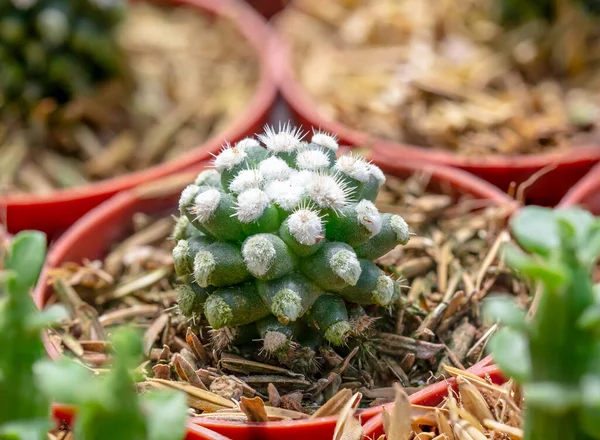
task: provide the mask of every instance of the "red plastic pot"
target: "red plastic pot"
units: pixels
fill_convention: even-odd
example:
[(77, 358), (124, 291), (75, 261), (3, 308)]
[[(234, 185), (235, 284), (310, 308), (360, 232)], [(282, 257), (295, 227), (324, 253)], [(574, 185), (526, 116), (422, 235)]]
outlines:
[(276, 97), (276, 87), (269, 70), (268, 59), (265, 49), (271, 33), (263, 18), (244, 3), (232, 0), (161, 0), (176, 5), (184, 5), (220, 16), (226, 17), (233, 21), (242, 35), (247, 39), (256, 52), (260, 67), (260, 75), (256, 90), (246, 109), (222, 132), (217, 134), (195, 149), (171, 161), (140, 171), (74, 188), (55, 191), (46, 196), (24, 194), (0, 196), (0, 222), (6, 222), (9, 232), (14, 233), (26, 229), (36, 229), (46, 232), (50, 238), (55, 238), (85, 213), (113, 195), (136, 186), (188, 168), (210, 157), (211, 153), (219, 150), (224, 140), (232, 142), (259, 131), (266, 122)]
[[(110, 244), (127, 236), (132, 215), (137, 212), (152, 214), (162, 213), (167, 214), (175, 210), (181, 189), (192, 180), (195, 173), (189, 174), (173, 176), (165, 181), (160, 181), (119, 194), (91, 211), (74, 224), (55, 244), (50, 250), (34, 296), (37, 306), (43, 308), (53, 292), (48, 282), (48, 270), (61, 266), (64, 262), (80, 262), (84, 259), (92, 260), (102, 258), (108, 251)], [(271, 422), (267, 425), (256, 423), (238, 423), (220, 420), (195, 419), (195, 422), (215, 432), (235, 440), (248, 440), (252, 439), (273, 440), (284, 438), (288, 440), (299, 440), (309, 438), (313, 440), (328, 440), (332, 438), (336, 422), (336, 417), (325, 417), (320, 419), (288, 422)], [(441, 166), (412, 161), (404, 161), (400, 163), (387, 164), (376, 158), (371, 159), (386, 172), (402, 177), (406, 177), (416, 172), (424, 172), (432, 175), (430, 180), (432, 188), (439, 187), (450, 188), (459, 193), (467, 194), (489, 201), (490, 205), (500, 205), (516, 209), (517, 204), (495, 187), (463, 171)], [(433, 385), (417, 393), (422, 402), (433, 402), (446, 388), (446, 383)], [(373, 417), (381, 411), (381, 407), (376, 407), (361, 412), (361, 417), (364, 422)], [(53, 346), (46, 341), (46, 349), (52, 358), (58, 354)], [(472, 369), (476, 371), (491, 362), (489, 356)]]
[[(448, 386), (455, 390), (457, 387), (456, 379), (452, 378), (444, 382), (441, 382), (435, 385), (435, 392), (432, 390), (427, 398), (417, 393), (410, 396), (409, 399), (412, 404), (427, 406), (435, 406), (439, 404), (448, 393)], [(384, 434), (383, 427), (383, 421), (382, 414), (379, 413), (364, 424), (363, 429), (364, 439), (367, 440), (375, 439)], [(489, 377), (495, 384), (503, 384), (506, 380), (497, 366), (493, 365), (483, 366), (479, 367), (479, 364), (468, 371), (480, 377)]]
[(316, 102), (298, 81), (293, 68), (290, 47), (282, 35), (273, 35), (270, 49), (272, 70), (283, 96), (300, 123), (307, 126), (315, 126), (337, 134), (342, 141), (357, 146), (371, 146), (376, 155), (391, 162), (399, 162), (409, 159), (441, 164), (465, 170), (491, 183), (504, 191), (508, 190), (512, 182), (519, 184), (525, 181), (536, 172), (550, 165), (555, 165), (555, 168), (537, 179), (525, 192), (527, 202), (552, 206), (559, 202), (566, 192), (590, 170), (594, 164), (600, 161), (600, 145), (578, 146), (563, 151), (538, 154), (513, 156), (495, 155), (476, 157), (465, 157), (435, 149), (384, 140), (368, 133), (353, 129), (320, 113)]
[(567, 193), (558, 206), (581, 206), (596, 215), (600, 215), (600, 164), (596, 166), (580, 181)]
[[(212, 431), (209, 429), (189, 421), (186, 425), (186, 432), (184, 440), (232, 440), (227, 437)], [(71, 425), (76, 417), (75, 408), (65, 405), (57, 405), (52, 406), (52, 412), (53, 418), (58, 427), (63, 424)]]

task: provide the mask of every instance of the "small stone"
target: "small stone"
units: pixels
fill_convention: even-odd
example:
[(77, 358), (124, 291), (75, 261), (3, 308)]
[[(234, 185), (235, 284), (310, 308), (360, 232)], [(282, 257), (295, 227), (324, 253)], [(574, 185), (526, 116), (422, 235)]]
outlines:
[(303, 412), (302, 401), (302, 392), (294, 392), (281, 396), (281, 407), (285, 409), (299, 412)]
[(238, 401), (242, 397), (243, 393), (243, 387), (234, 377), (230, 376), (220, 376), (215, 379), (210, 385), (210, 391), (221, 396), (222, 397), (228, 399), (232, 399)]

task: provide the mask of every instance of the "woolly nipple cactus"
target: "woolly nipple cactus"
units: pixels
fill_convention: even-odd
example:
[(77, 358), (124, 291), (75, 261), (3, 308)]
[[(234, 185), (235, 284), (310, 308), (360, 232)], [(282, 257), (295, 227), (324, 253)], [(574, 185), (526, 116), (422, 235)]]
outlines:
[(600, 253), (600, 219), (578, 208), (552, 210), (538, 207), (526, 207), (511, 220), (511, 230), (520, 247), (512, 246), (506, 249), (505, 258), (508, 265), (539, 288), (536, 310), (532, 318), (528, 319), (523, 311), (509, 299), (502, 297), (491, 298), (486, 305), (487, 315), (506, 325), (489, 341), (495, 362), (510, 376), (523, 384), (525, 407), (524, 440), (579, 440), (600, 438), (600, 299), (598, 286), (593, 287), (592, 272), (596, 267)]
[(400, 291), (398, 283), (371, 261), (409, 240), (408, 226), (400, 216), (380, 213), (373, 202), (385, 178), (379, 168), (352, 154), (336, 158), (338, 144), (335, 136), (316, 131), (309, 143), (302, 132), (288, 124), (275, 129), (267, 127), (258, 139), (248, 138), (233, 145), (226, 145), (214, 160), (215, 170), (205, 170), (182, 192), (179, 205), (180, 215), (173, 234), (176, 244), (173, 253), (176, 272), (182, 284), (179, 288), (179, 309), (185, 315), (196, 318), (203, 317), (213, 329), (236, 328), (242, 332), (257, 334), (264, 342), (263, 351), (269, 354), (285, 351), (312, 333), (336, 345), (343, 345), (352, 332), (351, 318), (348, 311), (364, 305), (391, 306), (397, 301)]

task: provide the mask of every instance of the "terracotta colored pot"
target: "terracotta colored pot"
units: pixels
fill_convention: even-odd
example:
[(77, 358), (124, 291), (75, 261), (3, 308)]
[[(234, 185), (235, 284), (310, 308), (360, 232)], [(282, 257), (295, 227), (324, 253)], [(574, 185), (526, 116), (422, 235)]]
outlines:
[[(184, 440), (230, 440), (229, 438), (208, 429), (202, 426), (192, 423), (190, 420), (186, 425), (186, 432)], [(57, 426), (64, 424), (71, 425), (76, 417), (75, 408), (65, 405), (57, 405), (52, 406), (52, 414)]]
[(263, 18), (242, 2), (231, 0), (162, 0), (177, 5), (183, 5), (228, 18), (236, 24), (239, 31), (255, 50), (260, 67), (260, 75), (256, 90), (246, 109), (222, 132), (217, 134), (195, 149), (171, 161), (140, 171), (74, 188), (55, 191), (46, 196), (27, 194), (10, 195), (0, 198), (0, 222), (6, 221), (10, 233), (14, 233), (26, 229), (34, 229), (45, 231), (52, 240), (88, 211), (116, 193), (185, 169), (209, 158), (211, 153), (219, 150), (224, 139), (232, 142), (259, 131), (267, 121), (270, 110), (276, 99), (276, 88), (268, 67), (268, 59), (265, 49), (271, 33)]
[[(153, 214), (172, 212), (176, 206), (182, 188), (194, 178), (196, 171), (191, 174), (179, 175), (119, 194), (91, 211), (73, 225), (55, 244), (50, 250), (35, 293), (35, 303), (42, 309), (54, 291), (48, 284), (48, 270), (61, 266), (64, 262), (79, 262), (86, 258), (90, 260), (102, 258), (108, 251), (110, 244), (127, 236), (132, 215), (137, 212)], [(198, 418), (194, 421), (211, 430), (236, 440), (262, 439), (271, 440), (284, 438), (288, 440), (297, 440), (309, 438), (313, 440), (330, 440), (336, 424), (336, 417), (325, 417), (320, 419), (289, 422), (271, 422), (267, 425), (256, 423), (238, 423), (227, 421), (217, 421)], [(425, 172), (431, 175), (431, 187), (451, 188), (458, 193), (468, 194), (493, 204), (506, 206), (510, 209), (517, 208), (517, 204), (495, 187), (461, 170), (411, 161), (390, 164), (382, 163), (379, 159), (373, 158), (373, 162), (389, 173), (402, 177), (407, 177), (416, 172)], [(434, 385), (416, 393), (414, 398), (426, 404), (437, 400), (437, 396), (445, 391), (446, 382)], [(381, 406), (361, 411), (361, 418), (365, 421), (373, 417), (381, 411)], [(489, 357), (472, 368), (475, 373), (492, 362)], [(46, 341), (46, 348), (51, 357), (57, 357), (56, 349)]]
[[(457, 389), (456, 379), (452, 378), (446, 381), (438, 383), (435, 392), (430, 392), (430, 398), (425, 400), (416, 394), (410, 396), (409, 399), (412, 404), (428, 406), (435, 406), (439, 404), (448, 393), (448, 388)], [(383, 429), (383, 420), (381, 412), (364, 424), (363, 431), (365, 440), (370, 440), (375, 439), (384, 434)], [(480, 377), (489, 377), (494, 383), (503, 384), (506, 380), (496, 365), (489, 365), (481, 368), (474, 368), (470, 371)]]
[(581, 206), (589, 210), (596, 215), (600, 215), (600, 164), (592, 169), (588, 174), (573, 187), (569, 191), (561, 201), (559, 206), (572, 206), (576, 205)]
[(408, 159), (437, 163), (465, 170), (497, 186), (506, 192), (513, 181), (519, 184), (525, 181), (536, 172), (551, 164), (557, 167), (540, 178), (525, 191), (527, 202), (546, 205), (555, 205), (571, 187), (589, 171), (594, 164), (600, 161), (600, 145), (594, 145), (575, 147), (564, 151), (539, 154), (513, 156), (495, 155), (476, 157), (465, 157), (436, 149), (399, 143), (382, 139), (370, 134), (353, 129), (324, 115), (318, 110), (319, 106), (296, 78), (291, 59), (290, 47), (282, 35), (273, 35), (270, 51), (272, 71), (278, 83), (281, 93), (300, 123), (307, 126), (314, 126), (337, 134), (342, 141), (357, 146), (363, 145), (373, 147), (375, 155), (392, 162), (399, 162)]

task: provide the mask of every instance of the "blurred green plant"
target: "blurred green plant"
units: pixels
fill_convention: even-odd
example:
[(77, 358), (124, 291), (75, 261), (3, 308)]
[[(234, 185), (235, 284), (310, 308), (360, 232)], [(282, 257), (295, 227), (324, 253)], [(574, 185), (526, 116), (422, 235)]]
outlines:
[(529, 280), (539, 289), (537, 307), (531, 319), (511, 300), (502, 296), (490, 298), (483, 307), (487, 316), (505, 325), (490, 341), (489, 345), (495, 361), (508, 376), (523, 384), (525, 403), (525, 440), (571, 440), (600, 439), (600, 286), (593, 286), (592, 271), (596, 266), (600, 252), (600, 219), (580, 208), (552, 209), (530, 206), (525, 208), (510, 221), (510, 228), (520, 247), (512, 244), (505, 249), (505, 262), (519, 274)]
[(499, 20), (506, 25), (516, 25), (525, 23), (532, 20), (544, 20), (548, 22), (556, 22), (565, 10), (575, 7), (585, 14), (596, 15), (600, 14), (600, 1), (596, 0), (503, 0), (491, 2), (497, 10)]
[(78, 96), (93, 92), (98, 84), (121, 75), (125, 72), (123, 55), (117, 42), (115, 30), (125, 15), (127, 2), (123, 0), (0, 0), (0, 98), (0, 110), (8, 110), (11, 114), (17, 112), (26, 117), (33, 111), (42, 99), (48, 98), (60, 105)]
[(0, 397), (0, 439), (39, 439), (46, 438), (50, 423), (50, 400), (34, 387), (34, 365), (46, 355), (40, 334), (40, 330), (60, 316), (60, 308), (49, 308), (44, 314), (38, 311), (29, 293), (37, 280), (46, 255), (46, 238), (44, 234), (36, 231), (24, 231), (15, 236), (4, 258), (1, 276), (0, 307)]
[(138, 397), (134, 378), (129, 371), (138, 366), (142, 353), (142, 338), (137, 332), (129, 328), (118, 329), (112, 337), (113, 365), (109, 373), (96, 377), (93, 371), (66, 357), (55, 363), (47, 359), (41, 336), (41, 330), (67, 316), (62, 306), (52, 306), (41, 312), (36, 308), (30, 293), (37, 280), (46, 256), (46, 236), (38, 231), (24, 231), (15, 236), (3, 260), (0, 296), (0, 397), (0, 440), (45, 440), (52, 426), (50, 417), (51, 401), (75, 405), (76, 411), (75, 438), (83, 440), (97, 439), (136, 440), (179, 440), (184, 437), (187, 406), (184, 394), (179, 392), (160, 392), (148, 393)]
[(187, 406), (185, 394), (181, 392), (167, 391), (156, 391), (138, 395), (136, 387), (136, 378), (132, 372), (141, 363), (143, 350), (141, 335), (134, 328), (122, 327), (115, 331), (110, 341), (112, 348), (112, 363), (107, 373), (98, 374), (66, 357), (55, 362), (47, 360), (36, 364), (37, 384), (46, 393), (62, 403), (74, 405), (76, 409), (75, 423), (73, 429), (74, 437), (79, 440), (104, 440), (109, 438), (115, 440), (180, 440), (184, 438), (187, 415)]

